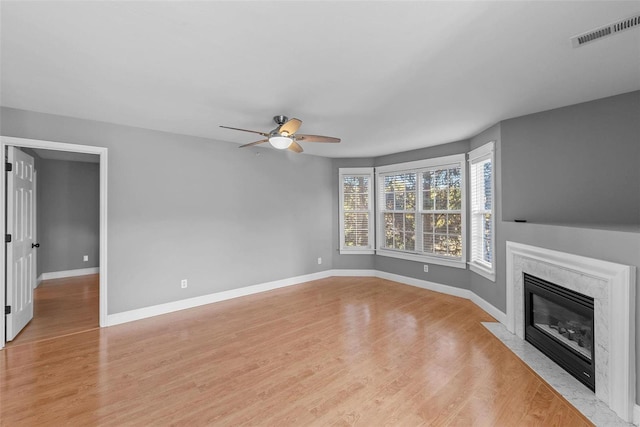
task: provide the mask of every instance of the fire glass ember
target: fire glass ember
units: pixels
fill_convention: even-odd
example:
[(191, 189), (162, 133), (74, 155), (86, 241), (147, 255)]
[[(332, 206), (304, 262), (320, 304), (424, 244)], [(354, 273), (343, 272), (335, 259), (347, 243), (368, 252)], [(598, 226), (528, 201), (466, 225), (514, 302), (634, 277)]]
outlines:
[(545, 299), (537, 295), (533, 295), (533, 311), (534, 325), (545, 333), (581, 354), (587, 358), (591, 359), (593, 340), (593, 331), (592, 320)]

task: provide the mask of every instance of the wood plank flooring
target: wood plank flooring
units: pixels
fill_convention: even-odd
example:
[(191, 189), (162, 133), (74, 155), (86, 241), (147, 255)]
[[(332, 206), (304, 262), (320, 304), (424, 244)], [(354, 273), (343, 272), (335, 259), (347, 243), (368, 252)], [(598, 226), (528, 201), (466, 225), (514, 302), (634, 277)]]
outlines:
[(5, 425), (192, 425), (235, 425), (302, 426), (328, 425), (397, 426), (585, 426), (592, 425), (479, 323), (494, 320), (470, 301), (376, 278), (330, 278), (125, 324), (9, 348), (0, 353), (0, 424)]
[(7, 348), (19, 345), (85, 331), (99, 327), (99, 274), (48, 280), (44, 281), (34, 290), (34, 317), (13, 341), (7, 343)]

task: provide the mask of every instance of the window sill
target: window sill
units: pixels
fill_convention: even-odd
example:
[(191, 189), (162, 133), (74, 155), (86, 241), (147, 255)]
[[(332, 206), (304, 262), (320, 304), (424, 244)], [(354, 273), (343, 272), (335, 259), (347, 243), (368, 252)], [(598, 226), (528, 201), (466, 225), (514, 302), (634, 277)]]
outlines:
[(465, 269), (467, 264), (463, 261), (449, 260), (441, 258), (425, 256), (423, 255), (412, 254), (378, 249), (376, 252), (377, 255), (408, 260), (431, 264), (440, 265), (456, 268)]
[(480, 265), (475, 263), (469, 262), (468, 265), (469, 265), (469, 269), (475, 273), (480, 275), (493, 282), (495, 282), (496, 281), (495, 276), (495, 272), (488, 269)]
[(354, 255), (371, 254), (375, 254), (375, 250), (371, 249), (347, 249), (341, 248), (338, 252), (342, 255)]

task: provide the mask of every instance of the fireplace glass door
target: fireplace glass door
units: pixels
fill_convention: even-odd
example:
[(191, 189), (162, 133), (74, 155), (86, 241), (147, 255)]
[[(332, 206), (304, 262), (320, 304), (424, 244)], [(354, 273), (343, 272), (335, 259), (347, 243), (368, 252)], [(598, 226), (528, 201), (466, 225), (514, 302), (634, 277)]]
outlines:
[(553, 339), (570, 348), (589, 360), (592, 360), (593, 334), (593, 320), (538, 295), (533, 294), (533, 323), (535, 327), (546, 334)]
[(595, 383), (593, 299), (539, 278), (524, 273), (525, 293), (525, 339), (531, 343), (562, 367), (590, 388), (595, 391)]

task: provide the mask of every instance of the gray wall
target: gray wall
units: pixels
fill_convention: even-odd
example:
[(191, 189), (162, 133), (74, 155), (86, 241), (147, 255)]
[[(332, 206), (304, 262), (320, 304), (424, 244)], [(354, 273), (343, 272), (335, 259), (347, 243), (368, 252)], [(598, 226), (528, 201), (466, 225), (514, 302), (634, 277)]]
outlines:
[[(40, 159), (37, 166), (37, 215), (38, 219), (37, 223), (38, 241), (41, 245), (38, 251), (38, 274), (94, 267), (99, 267), (99, 164), (93, 163)], [(84, 254), (89, 256), (88, 262), (83, 261)]]
[(504, 220), (525, 219), (531, 222), (575, 224), (640, 224), (640, 91), (630, 93), (507, 120), (502, 123), (502, 138), (509, 143), (503, 145), (503, 216)]
[[(109, 151), (108, 204), (108, 308), (109, 314), (311, 273), (331, 268), (333, 253), (333, 179), (330, 159), (260, 148), (241, 149), (235, 144), (91, 121), (5, 108), (1, 108), (2, 135), (107, 147)], [(189, 280), (188, 289), (180, 289), (180, 279)], [(323, 257), (323, 265), (317, 265), (317, 257)]]
[[(512, 241), (609, 261), (636, 267), (636, 372), (640, 373), (640, 264), (640, 214), (638, 210), (640, 195), (640, 147), (638, 126), (640, 114), (639, 91), (509, 120), (501, 123), (500, 159), (503, 215), (497, 230), (497, 258), (498, 272), (496, 289), (499, 293), (498, 303), (482, 296), (502, 310), (506, 307), (506, 241)], [(598, 178), (609, 185), (604, 188), (584, 174), (583, 165), (601, 164), (608, 166), (605, 171), (598, 169)], [(514, 223), (512, 219), (523, 217), (531, 220), (573, 223), (577, 226), (525, 223)], [(530, 165), (547, 161), (550, 165), (543, 170), (548, 176), (532, 172)], [(640, 381), (636, 381), (636, 402), (640, 401)], [(557, 159), (563, 159), (570, 163), (564, 171)], [(540, 189), (549, 189), (540, 195)], [(543, 194), (551, 199), (545, 201)]]

